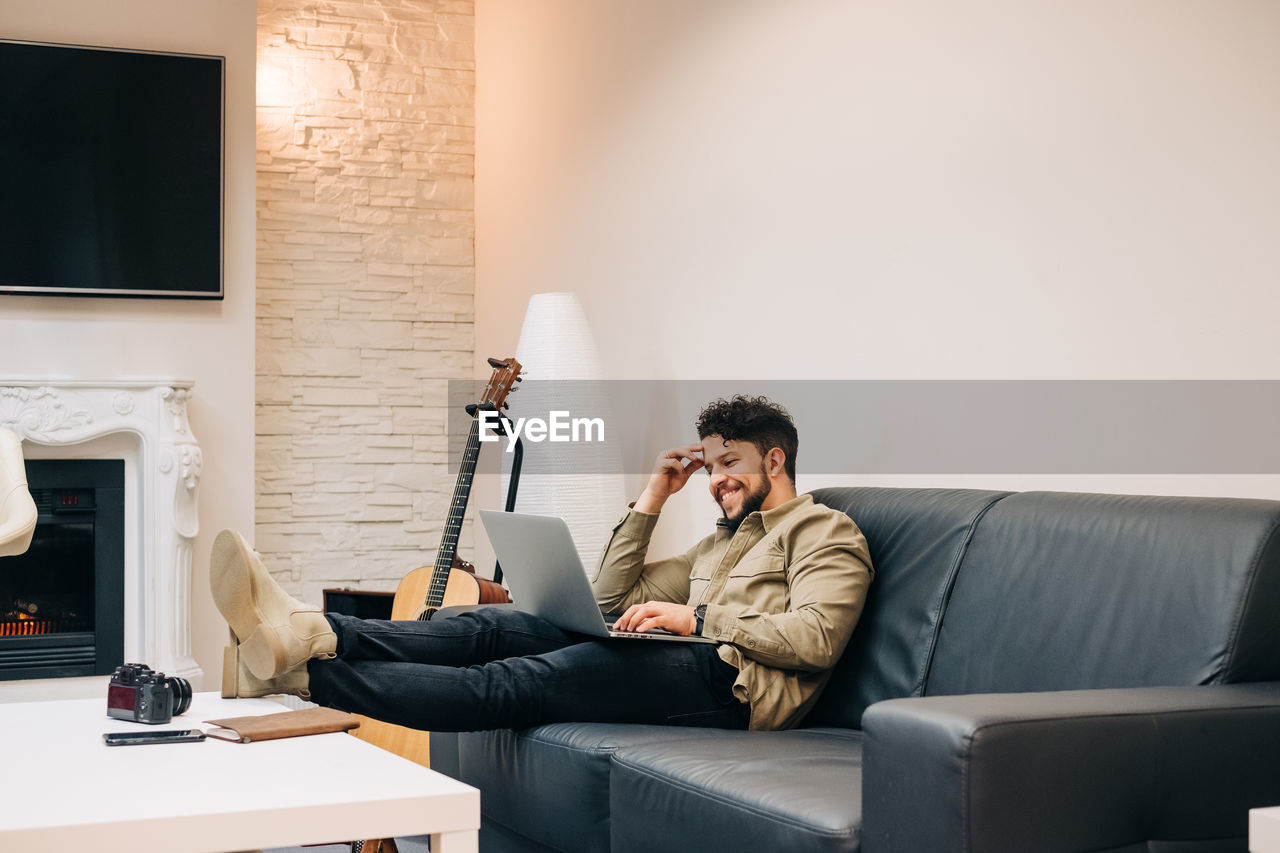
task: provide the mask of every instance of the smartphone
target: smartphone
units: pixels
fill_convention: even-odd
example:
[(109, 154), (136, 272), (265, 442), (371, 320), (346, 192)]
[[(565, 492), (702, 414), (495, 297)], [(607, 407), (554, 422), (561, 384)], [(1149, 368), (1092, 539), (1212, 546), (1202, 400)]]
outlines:
[(196, 729), (180, 730), (141, 731), (131, 732), (115, 732), (103, 734), (103, 738), (107, 746), (115, 746), (141, 744), (196, 742), (205, 740), (206, 735), (202, 730)]

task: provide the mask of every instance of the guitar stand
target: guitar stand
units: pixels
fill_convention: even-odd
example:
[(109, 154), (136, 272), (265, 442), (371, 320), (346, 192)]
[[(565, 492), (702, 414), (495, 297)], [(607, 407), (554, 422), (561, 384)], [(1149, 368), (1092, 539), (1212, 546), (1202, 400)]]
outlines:
[[(521, 437), (517, 435), (514, 448), (512, 464), (504, 512), (513, 512), (515, 508), (523, 456), (523, 442)], [(496, 560), (492, 579), (496, 583), (502, 583), (502, 572), (500, 564)], [(473, 403), (466, 406), (467, 413), (473, 417), (477, 416), (482, 406)], [(497, 434), (504, 436), (508, 434), (503, 420), (499, 419), (497, 423)], [(492, 411), (492, 407), (485, 407)]]

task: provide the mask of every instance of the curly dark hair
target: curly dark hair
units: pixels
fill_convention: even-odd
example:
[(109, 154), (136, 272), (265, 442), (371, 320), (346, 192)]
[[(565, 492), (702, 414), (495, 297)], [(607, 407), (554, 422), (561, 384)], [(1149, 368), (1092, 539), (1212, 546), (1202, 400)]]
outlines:
[(798, 447), (798, 434), (791, 417), (786, 409), (762, 396), (754, 397), (736, 395), (728, 399), (717, 399), (702, 409), (696, 422), (699, 439), (717, 434), (727, 441), (734, 440), (747, 441), (753, 444), (763, 457), (774, 447), (780, 448), (785, 455), (784, 468), (790, 480), (795, 483), (795, 464)]

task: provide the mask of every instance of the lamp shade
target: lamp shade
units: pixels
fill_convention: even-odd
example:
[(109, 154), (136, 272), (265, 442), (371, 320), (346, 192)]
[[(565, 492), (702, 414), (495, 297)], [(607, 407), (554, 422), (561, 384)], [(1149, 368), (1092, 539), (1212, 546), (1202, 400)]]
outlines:
[[(600, 418), (608, 430), (610, 419), (608, 395), (604, 392), (597, 349), (580, 302), (573, 293), (539, 293), (530, 298), (517, 348), (517, 357), (529, 377), (512, 403), (511, 417), (530, 416), (546, 418), (551, 411), (568, 412), (571, 417)], [(524, 471), (519, 482), (516, 508), (519, 512), (559, 516), (567, 522), (588, 575), (593, 574), (614, 523), (626, 506), (621, 454), (609, 443), (574, 442), (525, 444)]]

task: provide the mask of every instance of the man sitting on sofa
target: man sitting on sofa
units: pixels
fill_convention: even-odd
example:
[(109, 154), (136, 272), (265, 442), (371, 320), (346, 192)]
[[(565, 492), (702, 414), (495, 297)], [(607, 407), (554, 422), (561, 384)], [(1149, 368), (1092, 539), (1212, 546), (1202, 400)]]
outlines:
[[(223, 672), (223, 696), (298, 695), (324, 705), (423, 730), (462, 731), (528, 727), (549, 722), (620, 722), (767, 729), (794, 727), (816, 699), (847, 643), (861, 612), (872, 571), (865, 538), (846, 514), (817, 505), (794, 489), (797, 430), (785, 409), (762, 398), (736, 397), (707, 405), (696, 421), (700, 443), (676, 447), (661, 455), (639, 500), (615, 528), (593, 584), (599, 605), (614, 612), (626, 607), (615, 627), (639, 632), (657, 628), (715, 638), (716, 644), (600, 640), (566, 632), (533, 615), (509, 608), (483, 608), (436, 620), (393, 622), (327, 614), (289, 597), (267, 573), (256, 553), (232, 530), (217, 534), (211, 560), (212, 594), (234, 637)], [(681, 556), (645, 563), (648, 541), (663, 505), (699, 468), (707, 470), (711, 495), (725, 515), (713, 533)]]

